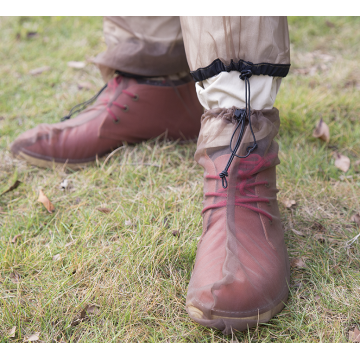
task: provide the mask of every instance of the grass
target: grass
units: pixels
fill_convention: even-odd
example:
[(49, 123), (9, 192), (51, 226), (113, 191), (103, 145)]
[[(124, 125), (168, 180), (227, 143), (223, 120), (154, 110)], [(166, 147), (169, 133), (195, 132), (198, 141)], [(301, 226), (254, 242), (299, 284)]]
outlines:
[[(281, 164), (278, 168), (279, 199), (294, 199), (298, 205), (290, 210), (280, 206), (290, 258), (304, 258), (306, 268), (292, 268), (289, 300), (285, 309), (268, 323), (247, 331), (225, 336), (219, 331), (200, 326), (190, 320), (185, 310), (185, 298), (201, 230), (202, 170), (193, 160), (195, 144), (185, 145), (157, 139), (133, 146), (124, 146), (105, 163), (105, 158), (79, 172), (60, 168), (38, 169), (12, 158), (8, 146), (20, 133), (42, 122), (55, 123), (74, 105), (91, 97), (103, 83), (95, 66), (88, 62), (84, 69), (78, 70), (67, 67), (67, 61), (86, 61), (104, 49), (101, 18), (11, 18), (1, 17), (0, 22), (0, 99), (0, 193), (19, 179), (22, 183), (18, 188), (0, 197), (0, 338), (2, 342), (23, 342), (28, 335), (39, 332), (40, 341), (49, 342), (348, 342), (348, 332), (360, 326), (360, 246), (358, 240), (350, 248), (344, 245), (360, 232), (349, 217), (360, 210), (359, 198), (360, 173), (354, 162), (360, 158), (360, 129), (358, 116), (360, 108), (359, 37), (359, 18), (289, 18), (292, 49), (292, 70), (283, 83), (276, 102), (282, 121), (279, 137)], [(329, 126), (332, 139), (328, 145), (310, 135), (320, 115)], [(338, 151), (349, 157), (353, 165), (345, 175), (334, 166), (333, 151)], [(55, 213), (49, 214), (37, 200), (40, 187), (56, 207)], [(82, 311), (87, 305), (97, 305), (97, 310), (80, 320)], [(49, 65), (52, 69), (34, 77), (28, 71)], [(94, 88), (78, 90), (77, 83), (87, 81)], [(68, 178), (69, 188), (61, 191), (59, 183)], [(15, 337), (9, 337), (9, 330), (16, 325)], [(108, 214), (98, 211), (99, 206), (109, 208)], [(8, 241), (21, 234), (15, 243)], [(37, 32), (35, 37), (28, 36), (28, 32)], [(306, 236), (295, 234), (292, 229), (299, 231)]]

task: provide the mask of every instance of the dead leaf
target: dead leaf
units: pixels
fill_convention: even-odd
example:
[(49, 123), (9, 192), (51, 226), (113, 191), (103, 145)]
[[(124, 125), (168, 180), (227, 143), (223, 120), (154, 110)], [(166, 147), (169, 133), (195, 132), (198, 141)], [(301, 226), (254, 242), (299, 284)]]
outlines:
[(339, 153), (335, 153), (334, 155), (335, 159), (335, 166), (344, 172), (346, 172), (349, 170), (350, 166), (350, 159), (346, 156), (343, 155)]
[(320, 223), (318, 222), (314, 222), (312, 226), (311, 227), (312, 229), (323, 232), (324, 231), (326, 230), (324, 226)]
[(350, 219), (351, 221), (356, 223), (356, 224), (360, 226), (360, 213), (359, 213), (352, 215)]
[(297, 235), (305, 237), (304, 236), (306, 235), (300, 231), (294, 229), (290, 229)]
[(313, 132), (313, 137), (318, 138), (319, 138), (324, 141), (329, 142), (330, 138), (330, 133), (328, 125), (323, 121), (322, 117), (321, 116), (320, 120), (315, 129)]
[(8, 189), (1, 194), (0, 196), (4, 195), (4, 194), (14, 190), (19, 186), (22, 182), (18, 180), (16, 180), (14, 184)]
[(295, 207), (296, 203), (296, 202), (297, 201), (288, 199), (283, 199), (281, 202), (286, 206), (284, 207), (291, 209), (289, 208)]
[(356, 327), (355, 326), (354, 331), (349, 331), (349, 341), (350, 341), (354, 343), (360, 343), (360, 332), (358, 328)]
[(19, 274), (16, 272), (12, 272), (10, 275), (10, 280), (14, 283), (19, 283), (21, 278), (20, 274)]
[(53, 213), (55, 211), (55, 207), (54, 206), (43, 192), (41, 189), (39, 192), (39, 197), (37, 201), (42, 203), (45, 207), (49, 213)]
[(68, 66), (72, 68), (81, 69), (85, 67), (86, 65), (86, 63), (85, 62), (77, 61), (70, 61), (67, 63), (67, 67)]
[(10, 241), (10, 243), (15, 243), (18, 238), (22, 236), (22, 234), (17, 234), (19, 235), (15, 235)]
[(173, 236), (175, 236), (179, 237), (180, 236), (180, 232), (177, 230), (173, 230), (172, 233)]
[(169, 221), (167, 217), (165, 217), (163, 221), (163, 223), (165, 228), (169, 228), (170, 226), (169, 225)]
[(14, 326), (10, 331), (9, 329), (8, 336), (12, 338), (15, 337), (16, 330), (16, 326)]
[(48, 66), (44, 66), (42, 67), (36, 68), (30, 71), (29, 70), (29, 74), (35, 76), (47, 71), (49, 71), (51, 68)]
[(333, 269), (337, 274), (341, 274), (341, 270), (339, 266), (337, 265), (336, 264), (333, 268)]
[(64, 190), (68, 187), (68, 180), (66, 179), (62, 181), (60, 185), (60, 187), (63, 191)]
[(291, 261), (290, 266), (293, 267), (302, 268), (306, 268), (306, 265), (302, 258), (293, 258)]
[(110, 213), (111, 211), (112, 210), (107, 208), (101, 207), (99, 208), (97, 208), (97, 210), (106, 214)]
[(95, 305), (91, 305), (87, 307), (86, 312), (90, 314), (94, 314), (95, 315), (100, 313), (99, 307)]
[(61, 259), (61, 254), (58, 254), (53, 256), (53, 261), (57, 261)]
[(28, 342), (34, 341), (38, 341), (39, 339), (40, 332), (35, 332), (37, 333), (34, 333), (30, 335), (25, 337), (24, 341), (30, 341)]
[(26, 38), (34, 38), (38, 36), (38, 33), (36, 32), (32, 32), (28, 31), (26, 36), (28, 37)]
[(79, 90), (86, 89), (86, 90), (90, 90), (94, 88), (94, 85), (92, 83), (88, 82), (78, 82), (77, 85)]
[(133, 224), (131, 220), (125, 220), (125, 226), (132, 226)]

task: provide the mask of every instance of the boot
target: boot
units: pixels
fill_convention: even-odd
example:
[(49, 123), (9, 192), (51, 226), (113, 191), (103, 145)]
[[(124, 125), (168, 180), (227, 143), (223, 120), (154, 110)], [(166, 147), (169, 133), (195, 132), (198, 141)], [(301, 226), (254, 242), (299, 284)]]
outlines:
[(233, 330), (242, 331), (268, 321), (283, 308), (288, 296), (289, 272), (289, 261), (285, 244), (277, 201), (276, 176), (275, 166), (280, 163), (278, 156), (278, 145), (274, 140), (280, 125), (278, 110), (274, 108), (267, 110), (251, 110), (251, 121), (246, 121), (246, 110), (233, 109), (214, 109), (206, 111), (201, 120), (201, 127), (195, 159), (204, 169), (204, 188), (203, 231), (198, 247), (195, 264), (187, 294), (186, 309), (192, 319), (202, 325), (219, 329), (228, 335)]
[(67, 119), (63, 122), (54, 124), (41, 124), (19, 136), (11, 145), (11, 150), (14, 155), (27, 161), (31, 164), (42, 167), (50, 167), (54, 164), (65, 164), (69, 167), (75, 169), (82, 167), (122, 145), (123, 142), (136, 143), (156, 137), (167, 132), (167, 138), (172, 140), (181, 139), (196, 139), (200, 129), (200, 117), (203, 111), (195, 93), (195, 85), (190, 75), (186, 75), (181, 78), (177, 77), (174, 81), (170, 77), (157, 79), (135, 78), (119, 75), (110, 80), (102, 90), (95, 103), (73, 119)]

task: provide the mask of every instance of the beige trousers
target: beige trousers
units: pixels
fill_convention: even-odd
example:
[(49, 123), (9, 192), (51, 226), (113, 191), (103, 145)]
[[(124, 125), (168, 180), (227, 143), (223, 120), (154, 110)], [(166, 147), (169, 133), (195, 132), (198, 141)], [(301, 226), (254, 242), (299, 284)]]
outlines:
[(199, 100), (206, 109), (217, 107), (244, 107), (244, 82), (238, 79), (242, 70), (250, 69), (254, 75), (250, 78), (252, 108), (259, 110), (272, 107), (282, 79), (287, 74), (290, 64), (290, 48), (287, 21), (286, 17), (104, 17), (104, 34), (108, 49), (93, 60), (99, 67), (103, 77), (107, 81), (117, 69), (125, 73), (150, 77), (171, 75), (190, 70), (196, 83), (196, 88)]

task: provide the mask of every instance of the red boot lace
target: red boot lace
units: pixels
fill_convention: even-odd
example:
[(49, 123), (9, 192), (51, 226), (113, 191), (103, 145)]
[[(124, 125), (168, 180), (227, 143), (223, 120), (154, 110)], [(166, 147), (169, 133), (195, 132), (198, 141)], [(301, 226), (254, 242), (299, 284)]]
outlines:
[[(275, 155), (264, 158), (257, 154), (253, 154), (246, 159), (242, 159), (240, 163), (240, 167), (238, 174), (240, 181), (236, 186), (237, 189), (242, 197), (236, 197), (235, 200), (234, 205), (243, 207), (266, 216), (272, 222), (272, 216), (265, 211), (257, 207), (251, 205), (251, 203), (263, 202), (267, 203), (271, 202), (267, 198), (263, 198), (256, 195), (254, 187), (260, 185), (268, 185), (268, 181), (248, 182), (255, 175), (259, 172), (261, 168), (271, 166), (271, 160), (277, 156)], [(211, 192), (205, 193), (205, 196), (209, 196), (222, 197), (226, 199), (206, 207), (201, 211), (203, 213), (208, 210), (227, 206), (227, 192), (225, 188), (220, 188), (219, 192)], [(253, 163), (253, 167), (247, 171), (241, 171), (241, 165)], [(218, 175), (206, 175), (205, 177), (208, 179), (220, 180), (222, 178)]]
[[(102, 104), (107, 105), (109, 106), (106, 109), (110, 116), (113, 118), (114, 122), (119, 122), (119, 120), (112, 110), (111, 111), (111, 106), (115, 106), (121, 109), (126, 112), (128, 110), (128, 106), (127, 105), (123, 105), (115, 101), (113, 101), (109, 103), (109, 99), (103, 99)], [(108, 87), (111, 89), (118, 86), (121, 82), (122, 78), (120, 76), (116, 78), (114, 78), (110, 83), (109, 81)], [(134, 100), (138, 100), (138, 95), (131, 92), (127, 90), (124, 90), (121, 92), (129, 96)]]

